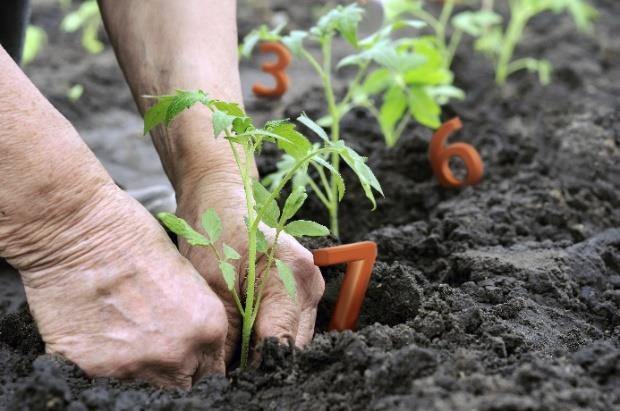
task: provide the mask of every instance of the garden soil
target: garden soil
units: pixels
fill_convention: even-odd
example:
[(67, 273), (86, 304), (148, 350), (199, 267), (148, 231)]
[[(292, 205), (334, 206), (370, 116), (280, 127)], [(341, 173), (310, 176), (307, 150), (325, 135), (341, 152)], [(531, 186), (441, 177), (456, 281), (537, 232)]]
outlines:
[[(357, 332), (325, 332), (325, 326), (343, 270), (324, 270), (328, 289), (320, 310), (315, 340), (302, 351), (267, 341), (262, 346), (262, 364), (251, 371), (231, 370), (228, 375), (206, 378), (189, 392), (154, 389), (145, 384), (87, 378), (76, 366), (44, 354), (44, 345), (27, 310), (19, 277), (7, 266), (0, 267), (0, 410), (200, 410), (204, 409), (389, 410), (620, 410), (620, 39), (619, 35), (620, 5), (616, 0), (597, 0), (601, 15), (593, 35), (577, 34), (567, 17), (549, 15), (535, 19), (518, 54), (549, 57), (555, 68), (553, 84), (542, 88), (532, 74), (518, 73), (503, 90), (494, 85), (489, 62), (464, 48), (455, 59), (456, 83), (467, 92), (467, 100), (448, 105), (444, 119), (459, 115), (465, 128), (451, 139), (469, 143), (478, 149), (486, 165), (482, 184), (462, 189), (442, 189), (434, 179), (426, 157), (430, 131), (411, 126), (393, 149), (385, 148), (378, 127), (365, 111), (351, 112), (344, 121), (343, 138), (366, 156), (386, 192), (374, 212), (348, 172), (349, 189), (341, 210), (343, 241), (375, 240), (379, 254)], [(57, 31), (62, 12), (49, 2), (35, 6), (33, 19), (49, 31), (49, 44), (38, 59), (25, 70), (51, 101), (71, 120), (117, 180), (124, 185), (167, 184), (149, 141), (139, 138), (141, 123), (111, 51), (92, 57), (81, 50), (78, 38)], [(296, 116), (303, 111), (315, 117), (323, 114), (324, 103), (311, 73), (299, 63), (291, 67), (294, 89), (280, 102), (257, 101), (247, 91), (255, 80), (269, 81), (256, 70), (257, 60), (241, 64), (248, 111), (260, 118)], [(312, 9), (299, 3), (280, 1), (274, 20), (288, 14), (298, 27), (308, 26)], [(239, 14), (242, 33), (259, 22), (256, 13), (246, 10)], [(84, 84), (85, 94), (77, 104), (66, 99), (67, 88), (77, 83)], [(263, 173), (273, 171), (276, 158), (268, 148), (258, 163)], [(306, 215), (325, 221), (325, 214), (316, 203), (310, 203)], [(307, 243), (310, 248), (328, 243)]]

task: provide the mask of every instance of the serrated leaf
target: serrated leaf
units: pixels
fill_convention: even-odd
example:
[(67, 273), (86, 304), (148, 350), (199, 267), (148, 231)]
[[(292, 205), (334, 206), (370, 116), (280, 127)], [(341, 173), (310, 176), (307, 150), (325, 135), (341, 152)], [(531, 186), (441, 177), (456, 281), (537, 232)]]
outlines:
[(246, 117), (246, 113), (243, 110), (240, 105), (236, 103), (219, 100), (212, 100), (211, 103), (214, 108), (227, 114), (234, 117)]
[(201, 90), (188, 91), (182, 90), (178, 90), (169, 105), (165, 117), (165, 122), (166, 126), (178, 115), (185, 110), (188, 109), (197, 103), (201, 103), (205, 105), (208, 105), (210, 101), (206, 93)]
[(282, 139), (278, 139), (277, 144), (279, 148), (289, 155), (298, 159), (304, 157), (312, 149), (312, 145), (308, 139), (304, 135), (297, 131), (295, 125), (287, 121), (281, 121), (274, 121), (266, 123), (264, 129), (283, 138)]
[(319, 19), (316, 26), (310, 30), (312, 34), (320, 38), (326, 38), (338, 31), (345, 39), (345, 40), (355, 47), (358, 45), (357, 32), (358, 25), (362, 18), (364, 11), (356, 3), (344, 7), (340, 5), (330, 11)]
[(235, 118), (232, 116), (221, 111), (218, 110), (213, 113), (212, 118), (213, 129), (214, 133), (214, 137), (216, 138), (223, 132), (231, 127)]
[(191, 246), (207, 246), (211, 244), (209, 240), (201, 234), (194, 230), (185, 220), (174, 215), (174, 214), (164, 212), (157, 215), (159, 219), (169, 230), (187, 241)]
[(293, 55), (297, 57), (301, 57), (303, 49), (303, 41), (309, 34), (305, 31), (294, 30), (289, 33), (289, 35), (283, 37), (282, 41), (286, 47), (290, 50)]
[(228, 290), (231, 291), (234, 289), (237, 275), (234, 266), (229, 263), (225, 261), (219, 261), (219, 267), (221, 272), (227, 285)]
[(401, 87), (394, 83), (390, 88), (383, 96), (383, 102), (380, 108), (379, 121), (380, 126), (386, 140), (387, 146), (392, 146), (396, 143), (395, 138), (395, 126), (405, 113), (407, 108), (407, 98)]
[(409, 97), (408, 104), (411, 115), (421, 124), (433, 129), (438, 128), (441, 124), (440, 118), (441, 108), (425, 90), (424, 88), (415, 86), (409, 89)]
[[(311, 160), (315, 162), (321, 166), (327, 168), (335, 179), (338, 198), (340, 202), (343, 198), (345, 193), (345, 184), (341, 174), (328, 162), (318, 156)], [(340, 150), (335, 149), (337, 153)]]
[(289, 223), (284, 227), (284, 231), (289, 234), (295, 237), (312, 236), (324, 236), (329, 235), (330, 232), (328, 228), (318, 223), (312, 221), (306, 220), (297, 220)]
[(421, 9), (422, 5), (420, 0), (384, 0), (380, 3), (382, 3), (384, 10), (384, 14), (387, 21), (393, 20), (406, 13), (410, 13)]
[(261, 181), (254, 180), (252, 185), (254, 198), (256, 203), (256, 211), (262, 211), (262, 221), (269, 226), (273, 228), (277, 227), (280, 214), (280, 210), (275, 199), (271, 199), (271, 193), (259, 182)]
[(278, 274), (290, 298), (296, 303), (296, 282), (292, 271), (285, 263), (280, 260), (276, 259), (275, 261)]
[(302, 206), (307, 198), (307, 195), (303, 187), (295, 187), (292, 191), (288, 197), (283, 208), (281, 220), (285, 223), (291, 218), (295, 215)]
[(392, 84), (393, 78), (390, 72), (387, 68), (379, 68), (368, 75), (364, 81), (361, 87), (364, 92), (369, 95), (373, 95), (381, 92), (385, 90)]
[(173, 96), (161, 96), (163, 97), (158, 97), (158, 101), (152, 106), (147, 110), (144, 116), (144, 136), (151, 130), (158, 125), (165, 122), (165, 118), (167, 110), (173, 99)]
[(215, 209), (210, 208), (203, 213), (201, 217), (201, 222), (204, 229), (210, 241), (214, 243), (218, 241), (220, 237), (222, 229), (221, 221)]
[(323, 140), (327, 142), (330, 141), (328, 136), (324, 129), (322, 128), (315, 122), (311, 119), (304, 113), (298, 117), (296, 120), (303, 124), (309, 128), (315, 133)]
[(224, 256), (225, 256), (227, 260), (236, 260), (241, 258), (240, 254), (233, 248), (230, 246), (224, 243), (223, 248)]
[(348, 147), (344, 146), (342, 151), (341, 156), (358, 177), (366, 196), (371, 202), (373, 206), (373, 211), (376, 207), (376, 203), (373, 192), (373, 189), (383, 196), (382, 188), (371, 169), (367, 166), (365, 158), (361, 156), (352, 149)]

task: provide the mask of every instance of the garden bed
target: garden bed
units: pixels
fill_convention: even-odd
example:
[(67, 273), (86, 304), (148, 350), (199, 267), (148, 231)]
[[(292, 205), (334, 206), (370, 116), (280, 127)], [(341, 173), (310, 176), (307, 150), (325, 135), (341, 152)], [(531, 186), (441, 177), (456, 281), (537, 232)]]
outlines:
[[(190, 392), (156, 390), (144, 384), (129, 384), (107, 379), (88, 380), (76, 367), (47, 356), (25, 304), (18, 277), (7, 266), (0, 266), (0, 409), (150, 409), (326, 409), (523, 410), (620, 409), (620, 96), (620, 39), (617, 34), (620, 4), (613, 0), (595, 1), (601, 13), (594, 36), (579, 35), (567, 19), (555, 16), (537, 17), (521, 51), (551, 59), (556, 71), (551, 86), (541, 87), (534, 76), (519, 73), (502, 90), (494, 84), (491, 68), (480, 56), (461, 52), (455, 61), (456, 84), (468, 92), (466, 101), (450, 104), (445, 115), (460, 115), (465, 127), (457, 138), (478, 148), (487, 170), (481, 185), (458, 190), (439, 187), (426, 160), (430, 131), (411, 126), (394, 148), (386, 149), (377, 125), (363, 110), (352, 112), (344, 120), (342, 138), (367, 157), (386, 193), (372, 213), (362, 191), (352, 182), (341, 209), (343, 241), (372, 240), (378, 243), (379, 255), (357, 332), (328, 333), (323, 330), (339, 281), (339, 270), (325, 270), (328, 291), (320, 312), (316, 338), (304, 351), (297, 351), (268, 342), (262, 347), (263, 361), (258, 369), (205, 379)], [(49, 31), (51, 44), (28, 70), (41, 90), (86, 134), (126, 118), (126, 125), (113, 129), (112, 142), (139, 136), (134, 105), (109, 49), (97, 57), (84, 55), (74, 38), (56, 31), (60, 11), (46, 4), (35, 9), (34, 19)], [(312, 83), (300, 83), (302, 68), (292, 67), (296, 91), (281, 102), (265, 103), (247, 96), (247, 110), (258, 117), (294, 117), (303, 111), (315, 118), (323, 114), (323, 97)], [(164, 178), (162, 173), (150, 172), (156, 158), (148, 142), (130, 146), (151, 163), (144, 168), (149, 182)], [(62, 84), (83, 83), (87, 92), (78, 106), (67, 101)], [(93, 137), (87, 141), (123, 176), (115, 167), (114, 148)], [(244, 90), (257, 78), (256, 62), (243, 64)], [(272, 172), (276, 159), (266, 152), (259, 163), (262, 172)], [(304, 212), (318, 221), (327, 219), (318, 202)], [(243, 20), (239, 27), (252, 27), (258, 23)], [(294, 4), (291, 16), (304, 16)]]

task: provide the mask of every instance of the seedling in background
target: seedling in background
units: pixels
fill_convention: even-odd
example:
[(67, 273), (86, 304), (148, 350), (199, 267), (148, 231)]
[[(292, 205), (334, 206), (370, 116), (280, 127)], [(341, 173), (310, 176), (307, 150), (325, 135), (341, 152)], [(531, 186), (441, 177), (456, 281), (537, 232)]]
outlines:
[(61, 29), (66, 32), (72, 33), (82, 29), (82, 44), (85, 50), (92, 54), (97, 54), (102, 52), (104, 48), (103, 43), (98, 38), (98, 33), (99, 29), (102, 25), (102, 20), (96, 0), (87, 0), (81, 4), (77, 10), (69, 13), (65, 16), (61, 23)]
[(23, 52), (22, 57), (22, 64), (27, 65), (31, 63), (41, 51), (47, 42), (47, 34), (44, 29), (38, 26), (33, 25), (29, 25), (26, 30)]
[[(279, 236), (284, 232), (296, 237), (328, 235), (329, 229), (312, 221), (292, 219), (308, 197), (301, 185), (294, 187), (281, 209), (277, 202), (283, 190), (295, 177), (306, 174), (308, 167), (319, 167), (330, 172), (336, 187), (336, 197), (341, 200), (345, 189), (344, 182), (337, 170), (324, 160), (324, 156), (333, 154), (347, 162), (356, 173), (361, 183), (367, 190), (367, 194), (374, 204), (371, 187), (381, 190), (372, 172), (365, 163), (364, 159), (341, 141), (331, 141), (323, 129), (305, 115), (299, 116), (298, 121), (317, 133), (322, 143), (314, 145), (303, 135), (297, 131), (294, 124), (286, 120), (268, 122), (261, 128), (257, 128), (239, 105), (210, 98), (207, 94), (201, 91), (178, 91), (175, 95), (154, 97), (159, 101), (145, 113), (145, 134), (159, 124), (167, 125), (181, 113), (196, 104), (202, 104), (211, 111), (215, 139), (222, 135), (228, 141), (243, 183), (247, 210), (246, 222), (248, 245), (247, 268), (244, 274), (247, 278), (244, 296), (237, 291), (237, 275), (231, 262), (240, 258), (240, 254), (230, 246), (219, 241), (223, 229), (221, 221), (214, 209), (207, 209), (201, 217), (203, 233), (192, 227), (184, 220), (169, 213), (163, 213), (158, 216), (168, 228), (193, 246), (209, 248), (219, 262), (219, 268), (243, 320), (242, 333), (241, 366), (246, 368), (252, 331), (259, 310), (264, 289), (271, 269), (275, 267), (286, 290), (292, 299), (296, 298), (295, 280), (291, 269), (282, 261), (275, 258)], [(255, 155), (265, 143), (273, 143), (287, 155), (291, 162), (287, 172), (281, 175), (271, 192), (260, 182), (252, 178)], [(267, 257), (266, 267), (262, 273), (257, 272), (257, 258), (259, 253)], [(273, 241), (269, 244), (263, 231), (265, 226), (274, 230)]]
[(526, 70), (537, 73), (541, 83), (547, 85), (550, 81), (552, 66), (548, 61), (527, 57), (513, 60), (513, 55), (516, 47), (522, 39), (524, 29), (532, 18), (544, 12), (550, 11), (556, 13), (566, 12), (570, 13), (578, 29), (585, 32), (592, 31), (592, 23), (598, 12), (584, 0), (509, 0), (510, 14), (508, 24), (504, 31), (500, 21), (494, 24), (480, 36), (476, 42), (476, 49), (483, 52), (493, 58), (496, 63), (496, 82), (501, 85), (505, 83), (510, 75), (521, 70)]
[[(247, 35), (240, 49), (242, 57), (249, 57), (256, 44), (261, 41), (279, 41), (286, 45), (294, 56), (306, 60), (322, 80), (328, 115), (318, 122), (330, 128), (330, 141), (335, 144), (341, 139), (340, 126), (343, 116), (356, 107), (367, 108), (377, 119), (388, 145), (393, 146), (412, 119), (433, 129), (440, 126), (440, 106), (453, 97), (463, 98), (462, 91), (452, 86), (453, 75), (446, 67), (443, 56), (432, 38), (401, 38), (394, 41), (391, 37), (395, 31), (410, 27), (421, 27), (426, 24), (418, 20), (391, 20), (375, 33), (363, 39), (358, 38), (358, 26), (365, 12), (357, 4), (338, 6), (322, 16), (314, 27), (307, 31), (293, 31), (286, 35), (282, 34), (283, 26), (270, 31), (265, 25)], [(330, 181), (325, 177), (325, 166), (319, 165), (314, 176), (304, 174), (295, 179), (295, 184), (310, 187), (328, 211), (332, 233), (338, 236), (338, 182), (334, 176), (340, 173), (340, 156), (331, 153), (331, 158), (324, 158), (337, 173), (332, 173)], [(345, 95), (338, 100), (334, 91), (332, 77), (334, 70), (345, 66), (355, 67), (356, 73)], [(333, 40), (337, 35), (343, 38), (355, 49), (353, 54), (334, 64), (332, 52)], [(293, 164), (290, 158), (284, 157), (278, 164), (278, 171), (267, 178), (266, 182), (274, 186)], [(318, 44), (322, 55), (317, 59), (305, 46), (305, 42)], [(371, 188), (365, 187), (367, 196)]]

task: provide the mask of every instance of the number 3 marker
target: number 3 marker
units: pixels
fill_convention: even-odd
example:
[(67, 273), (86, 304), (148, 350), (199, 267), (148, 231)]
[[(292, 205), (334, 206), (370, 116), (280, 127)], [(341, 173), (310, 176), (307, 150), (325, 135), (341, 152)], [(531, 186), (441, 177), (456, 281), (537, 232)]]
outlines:
[(263, 53), (273, 53), (278, 57), (277, 61), (270, 63), (266, 63), (261, 66), (261, 70), (266, 73), (270, 74), (275, 78), (276, 84), (274, 88), (268, 88), (258, 83), (254, 84), (252, 90), (255, 95), (261, 97), (280, 97), (288, 90), (289, 78), (285, 71), (291, 61), (291, 54), (285, 46), (276, 42), (269, 42), (267, 43), (263, 43), (259, 46), (259, 50)]
[[(477, 183), (481, 180), (483, 174), (484, 166), (479, 154), (473, 146), (465, 143), (456, 143), (448, 145), (444, 147), (444, 143), (448, 137), (456, 131), (462, 128), (462, 124), (460, 119), (457, 117), (446, 122), (436, 131), (431, 140), (429, 147), (429, 159), (435, 175), (441, 185), (449, 187), (460, 187), (464, 185), (473, 185)], [(467, 175), (465, 179), (461, 180), (455, 177), (449, 166), (450, 157), (461, 157), (465, 164), (467, 169)]]
[(356, 325), (369, 282), (377, 254), (377, 247), (374, 242), (367, 241), (320, 249), (313, 251), (314, 262), (318, 267), (346, 263), (346, 271), (344, 277), (331, 319), (329, 329), (339, 331), (353, 329)]

